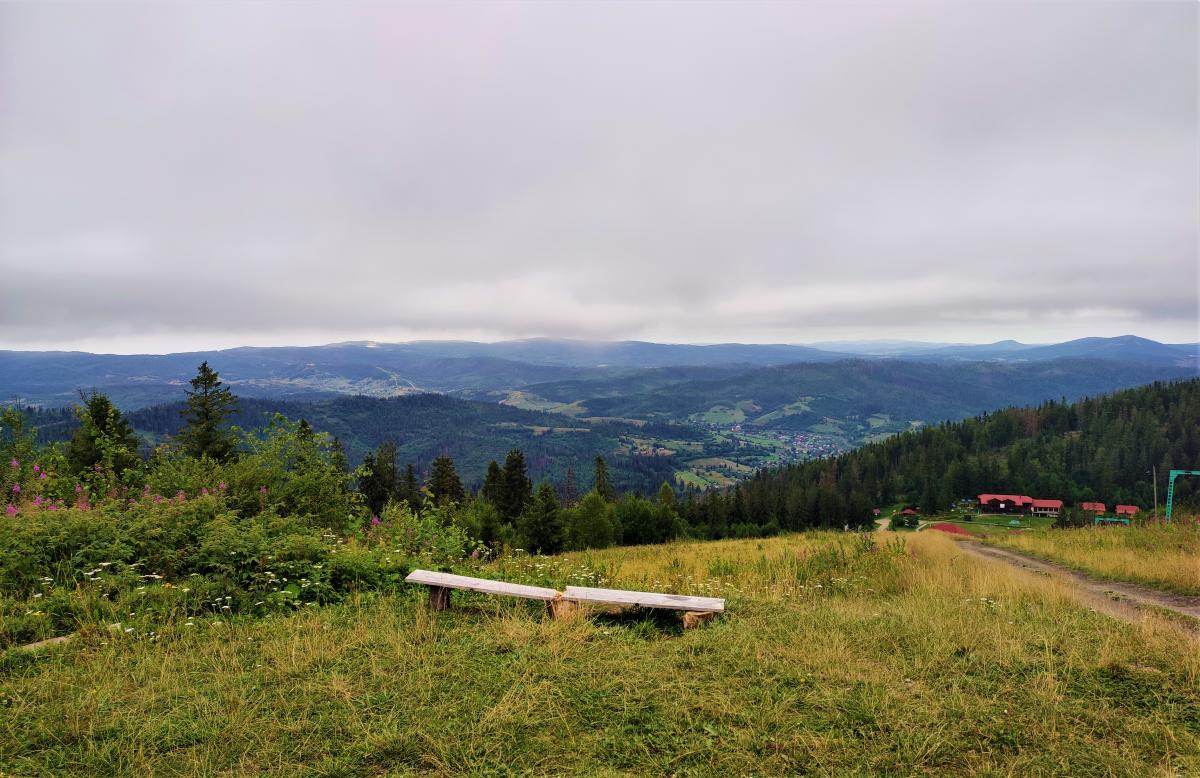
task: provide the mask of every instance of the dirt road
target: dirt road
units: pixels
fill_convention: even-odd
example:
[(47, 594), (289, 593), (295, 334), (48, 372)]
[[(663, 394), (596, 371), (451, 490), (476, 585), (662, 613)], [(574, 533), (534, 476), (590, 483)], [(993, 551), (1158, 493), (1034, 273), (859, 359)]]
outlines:
[(1077, 572), (1057, 564), (1036, 559), (1008, 550), (984, 545), (974, 541), (960, 541), (958, 545), (967, 553), (986, 559), (1000, 561), (1070, 583), (1076, 590), (1081, 600), (1097, 610), (1130, 622), (1138, 620), (1144, 613), (1146, 608), (1160, 608), (1200, 621), (1200, 597), (1173, 594), (1129, 583), (1095, 578)]

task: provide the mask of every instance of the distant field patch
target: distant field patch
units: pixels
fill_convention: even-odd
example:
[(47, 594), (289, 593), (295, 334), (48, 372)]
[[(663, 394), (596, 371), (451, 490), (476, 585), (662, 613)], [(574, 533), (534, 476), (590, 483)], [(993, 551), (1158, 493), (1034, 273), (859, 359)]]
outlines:
[(739, 473), (750, 474), (754, 472), (754, 468), (723, 458), (706, 458), (689, 461), (689, 466), (702, 470), (714, 468), (726, 468)]
[(707, 411), (697, 414), (692, 414), (689, 418), (694, 421), (708, 424), (727, 425), (738, 424), (744, 422), (746, 418), (746, 412), (741, 408), (724, 405), (715, 405)]
[(751, 423), (757, 426), (764, 426), (788, 416), (811, 411), (810, 403), (814, 398), (811, 396), (805, 396), (795, 402), (788, 404), (768, 413), (754, 419)]

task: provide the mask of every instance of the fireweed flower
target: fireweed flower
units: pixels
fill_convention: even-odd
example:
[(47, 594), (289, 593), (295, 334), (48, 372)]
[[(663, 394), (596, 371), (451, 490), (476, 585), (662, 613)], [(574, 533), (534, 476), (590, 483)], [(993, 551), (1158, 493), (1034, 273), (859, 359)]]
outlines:
[(78, 483), (74, 485), (74, 490), (76, 494), (80, 494), (82, 491), (82, 486)]
[(48, 474), (46, 471), (42, 471), (39, 476), (39, 480), (45, 480), (48, 478)]
[(219, 484), (218, 489), (221, 491), (225, 491), (227, 487), (225, 482), (221, 481)]
[(14, 505), (8, 504), (6, 510), (6, 515), (11, 516), (17, 515), (18, 511)]
[(41, 470), (40, 465), (35, 463), (33, 467), (33, 473), (37, 473)]
[(207, 487), (202, 487), (201, 492), (202, 495), (207, 496), (209, 493), (209, 489), (208, 491)]
[(380, 518), (377, 516), (372, 515), (374, 516), (371, 517), (371, 522), (372, 526), (376, 526), (380, 524)]
[(13, 458), (10, 462), (10, 467), (14, 469), (15, 469), (19, 468), (19, 461), (15, 458)]
[(42, 502), (42, 495), (36, 495), (33, 502), (35, 507), (40, 507)]
[(20, 484), (14, 484), (12, 488), (13, 493), (15, 494), (19, 494), (21, 490)]

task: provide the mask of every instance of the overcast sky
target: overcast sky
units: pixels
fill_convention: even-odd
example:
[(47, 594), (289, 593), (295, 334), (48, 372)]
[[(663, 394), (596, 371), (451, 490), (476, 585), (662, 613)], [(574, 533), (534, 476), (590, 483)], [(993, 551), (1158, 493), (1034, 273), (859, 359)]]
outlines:
[(4, 3), (0, 15), (0, 348), (162, 352), (237, 345), (309, 344), (351, 339), (570, 337), (798, 343), (844, 338), (1049, 342), (1087, 335), (1137, 334), (1173, 342), (1197, 341), (1200, 196), (1197, 106), (1197, 4), (1177, 3), (608, 3)]

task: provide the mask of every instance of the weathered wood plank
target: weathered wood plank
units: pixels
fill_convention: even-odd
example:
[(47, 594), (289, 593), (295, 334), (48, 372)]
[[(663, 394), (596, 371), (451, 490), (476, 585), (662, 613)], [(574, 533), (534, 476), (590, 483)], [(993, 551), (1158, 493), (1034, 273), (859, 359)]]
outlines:
[(724, 599), (667, 594), (569, 586), (564, 591), (563, 598), (570, 601), (671, 609), (687, 611), (720, 613), (724, 611)]
[(551, 589), (471, 577), (423, 570), (415, 570), (406, 577), (406, 582), (449, 589), (460, 589), (492, 594), (548, 601), (553, 601), (558, 595), (558, 591)]

